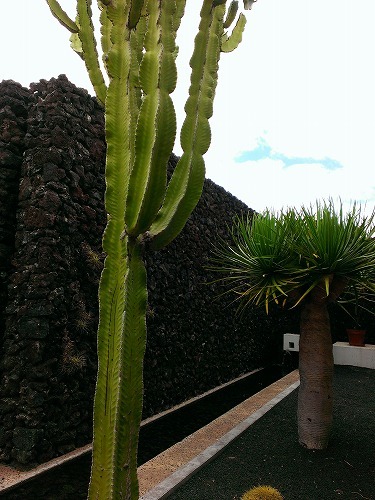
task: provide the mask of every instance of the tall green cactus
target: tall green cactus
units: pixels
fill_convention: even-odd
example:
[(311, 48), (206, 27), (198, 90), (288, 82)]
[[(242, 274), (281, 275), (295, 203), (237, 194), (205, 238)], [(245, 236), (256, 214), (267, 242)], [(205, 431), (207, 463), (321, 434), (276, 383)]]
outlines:
[(76, 20), (70, 19), (57, 0), (46, 0), (53, 14), (71, 33), (71, 46), (84, 61), (97, 96), (105, 108), (105, 130), (107, 146), (105, 204), (108, 220), (103, 239), (103, 248), (107, 255), (99, 289), (100, 316), (98, 334), (98, 373), (94, 407), (93, 463), (89, 499), (138, 499), (137, 460), (138, 437), (142, 410), (143, 380), (143, 361), (146, 342), (146, 326), (145, 315), (147, 300), (146, 272), (142, 257), (146, 240), (154, 250), (162, 248), (180, 232), (199, 199), (202, 191), (205, 172), (203, 156), (209, 147), (211, 136), (208, 119), (212, 116), (220, 53), (234, 50), (241, 40), (246, 20), (241, 12), (231, 33), (226, 32), (237, 15), (238, 1), (231, 2), (225, 20), (226, 0), (203, 0), (200, 23), (190, 64), (192, 70), (189, 94), (185, 107), (186, 117), (181, 130), (181, 142), (183, 153), (167, 186), (167, 164), (174, 145), (176, 130), (175, 110), (170, 95), (176, 87), (176, 34), (183, 16), (186, 0), (99, 0), (103, 61), (108, 77), (107, 86), (100, 67), (92, 19), (91, 0), (77, 0)]

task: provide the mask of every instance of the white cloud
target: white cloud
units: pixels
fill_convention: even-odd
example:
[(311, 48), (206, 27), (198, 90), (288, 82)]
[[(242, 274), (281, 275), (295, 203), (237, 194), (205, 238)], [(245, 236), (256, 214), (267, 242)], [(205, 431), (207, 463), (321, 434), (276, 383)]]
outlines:
[(313, 203), (316, 199), (341, 198), (347, 207), (354, 200), (368, 200), (367, 212), (371, 212), (374, 208), (375, 196), (375, 190), (373, 185), (365, 184), (353, 169), (346, 169), (328, 170), (319, 164), (298, 164), (285, 168), (283, 162), (279, 160), (264, 159), (258, 161), (239, 163), (219, 163), (213, 172), (208, 168), (208, 176), (221, 185), (225, 184), (227, 189), (253, 209), (260, 211), (272, 207), (276, 209), (287, 206), (299, 206)]

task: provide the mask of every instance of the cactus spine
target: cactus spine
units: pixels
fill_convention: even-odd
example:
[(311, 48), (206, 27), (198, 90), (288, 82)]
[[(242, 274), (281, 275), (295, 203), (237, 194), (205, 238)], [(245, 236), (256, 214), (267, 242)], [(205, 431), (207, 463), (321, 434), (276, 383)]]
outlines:
[(107, 255), (99, 287), (98, 372), (94, 408), (93, 462), (89, 498), (105, 500), (138, 499), (137, 462), (138, 437), (142, 410), (143, 379), (143, 360), (146, 342), (146, 320), (147, 293), (146, 272), (142, 256), (146, 240), (155, 249), (162, 248), (180, 232), (201, 195), (205, 173), (203, 156), (209, 147), (211, 136), (208, 120), (212, 115), (220, 53), (233, 50), (241, 40), (245, 19), (242, 12), (230, 36), (225, 31), (233, 19), (233, 9), (225, 25), (226, 0), (203, 0), (199, 27), (190, 64), (192, 69), (189, 96), (185, 106), (186, 117), (181, 132), (182, 155), (168, 185), (166, 171), (176, 134), (176, 120), (171, 96), (177, 81), (176, 59), (176, 34), (184, 12), (186, 0), (99, 0), (103, 62), (109, 79), (106, 84), (100, 67), (92, 19), (91, 0), (77, 0), (77, 13), (75, 22), (64, 12), (57, 0), (46, 0), (54, 16), (71, 32), (71, 46), (84, 61), (97, 96), (105, 108), (105, 128), (107, 148), (105, 205), (108, 216), (107, 226), (103, 236), (103, 249)]

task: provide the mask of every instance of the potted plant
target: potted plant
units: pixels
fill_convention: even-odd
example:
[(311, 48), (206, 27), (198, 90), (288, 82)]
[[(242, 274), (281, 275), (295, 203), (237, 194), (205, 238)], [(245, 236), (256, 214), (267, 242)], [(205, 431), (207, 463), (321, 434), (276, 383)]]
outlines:
[(365, 341), (364, 343), (366, 333), (366, 329), (352, 328), (347, 328), (346, 330), (348, 337), (350, 347), (351, 346), (356, 346), (361, 347), (365, 346)]
[(367, 309), (362, 302), (364, 301), (358, 301), (358, 294), (356, 292), (351, 298), (349, 295), (343, 300), (338, 302), (341, 307), (346, 312), (350, 319), (347, 323), (346, 332), (350, 346), (362, 347), (365, 346), (365, 342), (366, 330), (364, 327), (365, 321), (365, 312)]

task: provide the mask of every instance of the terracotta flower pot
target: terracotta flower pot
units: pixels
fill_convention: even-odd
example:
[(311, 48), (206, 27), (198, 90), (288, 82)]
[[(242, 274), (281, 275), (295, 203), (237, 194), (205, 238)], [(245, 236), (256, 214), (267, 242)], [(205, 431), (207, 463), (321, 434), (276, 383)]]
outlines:
[(358, 329), (346, 329), (349, 341), (349, 345), (354, 346), (365, 346), (365, 342), (364, 341), (366, 333), (366, 330)]

